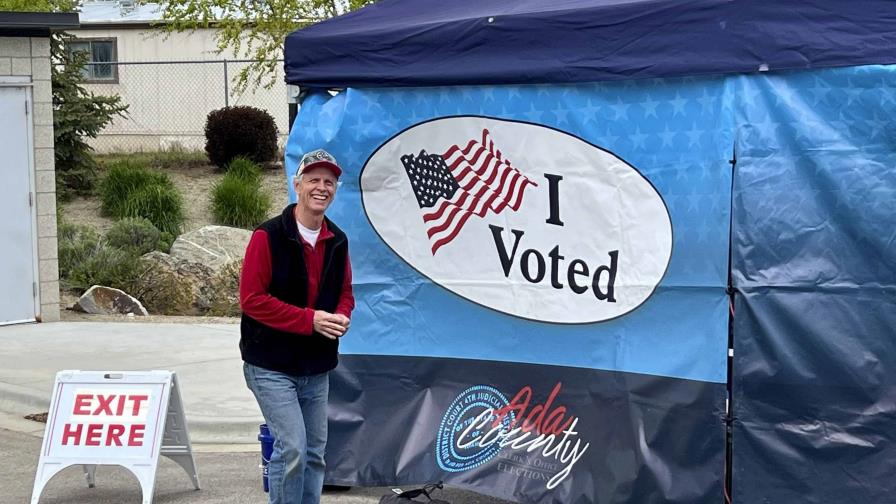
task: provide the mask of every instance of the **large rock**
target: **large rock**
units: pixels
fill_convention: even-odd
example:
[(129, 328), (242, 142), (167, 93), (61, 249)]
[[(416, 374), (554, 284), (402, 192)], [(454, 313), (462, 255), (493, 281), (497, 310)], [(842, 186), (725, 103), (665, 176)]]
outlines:
[(148, 315), (147, 311), (142, 304), (138, 300), (121, 290), (102, 286), (95, 285), (82, 295), (72, 308), (86, 313), (107, 315), (114, 314), (130, 314), (143, 316)]
[(221, 226), (206, 226), (199, 229), (179, 236), (172, 245), (170, 253), (173, 257), (191, 262), (203, 264), (217, 272), (229, 263), (243, 258), (247, 246), (252, 234), (250, 230)]
[(170, 315), (189, 315), (202, 314), (208, 310), (211, 303), (209, 295), (210, 284), (215, 272), (207, 265), (182, 259), (157, 251), (142, 255), (140, 272), (133, 288), (134, 292), (145, 304), (151, 312)]

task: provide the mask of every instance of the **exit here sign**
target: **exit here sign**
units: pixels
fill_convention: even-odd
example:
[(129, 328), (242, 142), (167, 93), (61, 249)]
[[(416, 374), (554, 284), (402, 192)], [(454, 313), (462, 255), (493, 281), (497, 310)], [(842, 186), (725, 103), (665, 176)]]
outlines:
[(165, 383), (123, 383), (112, 385), (108, 382), (98, 383), (59, 383), (54, 409), (48, 421), (51, 438), (46, 446), (44, 455), (65, 458), (71, 457), (124, 458), (145, 458), (153, 455), (156, 437), (161, 434), (159, 427), (164, 421), (164, 410), (168, 406), (161, 401)]

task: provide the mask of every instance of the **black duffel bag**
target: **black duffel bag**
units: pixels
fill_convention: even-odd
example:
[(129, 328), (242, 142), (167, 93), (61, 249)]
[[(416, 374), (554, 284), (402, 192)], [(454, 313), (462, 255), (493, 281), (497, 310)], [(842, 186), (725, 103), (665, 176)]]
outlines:
[(441, 490), (443, 486), (441, 481), (437, 483), (425, 485), (421, 488), (395, 493), (388, 494), (382, 497), (378, 504), (399, 504), (418, 503), (441, 504), (450, 504), (448, 501), (432, 498), (431, 493), (435, 490)]

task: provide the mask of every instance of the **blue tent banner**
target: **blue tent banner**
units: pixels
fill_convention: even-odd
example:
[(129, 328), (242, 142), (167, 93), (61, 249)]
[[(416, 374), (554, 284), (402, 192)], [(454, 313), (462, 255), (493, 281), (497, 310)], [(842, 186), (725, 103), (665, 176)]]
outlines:
[[(306, 98), (287, 148), (288, 165), (313, 146), (326, 146), (347, 168), (330, 216), (350, 235), (357, 306), (351, 335), (342, 340), (328, 465), (332, 482), (371, 485), (442, 480), (506, 498), (537, 502), (611, 502), (665, 495), (665, 502), (715, 502), (722, 491), (728, 303), (726, 295), (731, 177), (731, 110), (723, 96), (727, 82), (718, 78), (693, 83), (675, 79), (632, 84), (448, 88), (405, 90), (350, 90), (337, 94), (319, 93)], [(681, 464), (679, 453), (690, 453), (690, 462)]]
[(701, 503), (886, 502), (894, 491), (896, 366), (896, 126), (896, 5), (883, 1), (836, 2), (573, 0), (556, 3), (465, 0), (436, 7), (431, 1), (383, 0), (369, 7), (298, 31), (286, 39), (286, 79), (306, 92), (285, 149), (287, 178), (304, 152), (325, 147), (345, 168), (338, 194), (328, 214), (349, 235), (357, 306), (331, 382), (328, 482), (349, 485), (408, 485), (437, 481), (522, 503)]

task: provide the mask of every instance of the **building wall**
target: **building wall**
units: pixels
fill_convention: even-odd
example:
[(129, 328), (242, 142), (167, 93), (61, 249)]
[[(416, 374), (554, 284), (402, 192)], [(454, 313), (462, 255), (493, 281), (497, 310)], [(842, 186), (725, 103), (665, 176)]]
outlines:
[(29, 76), (33, 82), (32, 93), (34, 135), (33, 135), (37, 224), (39, 298), (40, 302), (40, 317), (42, 321), (59, 321), (59, 284), (57, 240), (53, 120), (49, 38), (38, 37), (0, 37), (0, 75)]
[[(117, 65), (118, 80), (114, 83), (97, 83), (86, 86), (96, 94), (118, 94), (129, 107), (128, 117), (117, 119), (91, 145), (100, 152), (154, 150), (178, 147), (201, 150), (204, 146), (204, 125), (208, 113), (226, 105), (248, 105), (267, 110), (274, 118), (283, 140), (288, 130), (288, 110), (282, 65), (278, 65), (276, 83), (271, 89), (259, 88), (236, 94), (233, 84), (238, 73), (247, 63), (227, 62), (226, 75), (223, 59), (236, 60), (232, 51), (215, 54), (214, 30), (207, 29), (181, 33), (165, 34), (147, 27), (93, 28), (70, 31), (78, 38), (115, 38), (117, 48), (117, 60), (124, 63)], [(155, 64), (127, 64), (148, 62)], [(185, 61), (194, 63), (171, 63)]]

